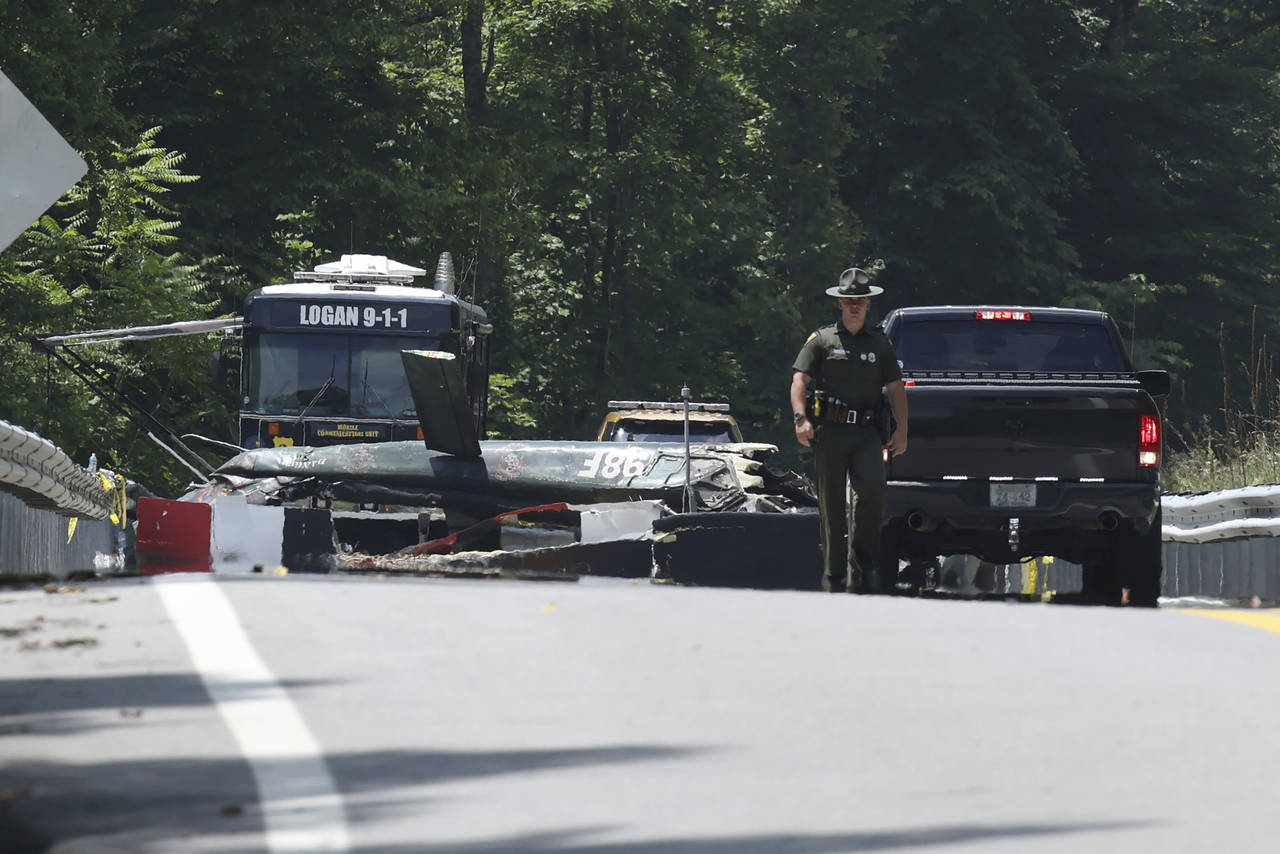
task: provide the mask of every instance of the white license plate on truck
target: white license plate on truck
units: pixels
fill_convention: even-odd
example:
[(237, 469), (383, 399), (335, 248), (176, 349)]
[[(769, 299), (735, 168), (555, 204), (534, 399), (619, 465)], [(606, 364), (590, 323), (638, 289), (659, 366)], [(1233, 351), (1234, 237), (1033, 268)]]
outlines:
[(1019, 508), (1034, 507), (1036, 503), (1036, 483), (990, 483), (990, 503), (992, 507), (1005, 508)]

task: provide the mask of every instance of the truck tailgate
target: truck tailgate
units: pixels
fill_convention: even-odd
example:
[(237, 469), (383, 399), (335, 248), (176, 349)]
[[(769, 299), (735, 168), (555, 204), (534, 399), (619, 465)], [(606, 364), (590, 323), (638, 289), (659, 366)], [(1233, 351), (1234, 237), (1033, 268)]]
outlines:
[(1148, 397), (1134, 384), (1077, 384), (961, 383), (931, 384), (927, 382), (908, 384), (909, 416), (909, 444), (907, 453), (890, 461), (890, 480), (936, 479), (947, 476), (1080, 479), (1151, 480), (1155, 474), (1140, 470), (1137, 457), (1140, 413), (1154, 411)]

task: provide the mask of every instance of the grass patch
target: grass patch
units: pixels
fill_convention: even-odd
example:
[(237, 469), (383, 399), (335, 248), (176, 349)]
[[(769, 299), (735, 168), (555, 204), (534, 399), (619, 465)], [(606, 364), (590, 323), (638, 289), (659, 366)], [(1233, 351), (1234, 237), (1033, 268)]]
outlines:
[(1175, 493), (1195, 493), (1280, 483), (1280, 426), (1267, 432), (1261, 432), (1246, 436), (1215, 434), (1203, 435), (1184, 449), (1170, 453), (1162, 475), (1163, 490)]
[(1255, 307), (1248, 362), (1240, 365), (1247, 387), (1247, 400), (1238, 400), (1232, 395), (1231, 368), (1223, 328), (1219, 330), (1223, 377), (1222, 428), (1213, 428), (1206, 419), (1189, 436), (1169, 427), (1177, 446), (1171, 451), (1166, 445), (1166, 459), (1162, 474), (1162, 485), (1165, 492), (1195, 493), (1280, 483), (1280, 386), (1273, 368), (1267, 336), (1259, 333)]

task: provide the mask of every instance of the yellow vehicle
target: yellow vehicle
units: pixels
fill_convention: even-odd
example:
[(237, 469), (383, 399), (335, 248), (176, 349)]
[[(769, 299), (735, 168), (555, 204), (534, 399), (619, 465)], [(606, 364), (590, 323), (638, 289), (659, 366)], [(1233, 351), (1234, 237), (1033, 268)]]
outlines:
[[(682, 442), (684, 437), (685, 404), (681, 402), (631, 401), (612, 401), (608, 402), (608, 412), (597, 435), (597, 441), (632, 442)], [(690, 441), (694, 443), (743, 443), (744, 439), (727, 403), (689, 402), (688, 407)]]

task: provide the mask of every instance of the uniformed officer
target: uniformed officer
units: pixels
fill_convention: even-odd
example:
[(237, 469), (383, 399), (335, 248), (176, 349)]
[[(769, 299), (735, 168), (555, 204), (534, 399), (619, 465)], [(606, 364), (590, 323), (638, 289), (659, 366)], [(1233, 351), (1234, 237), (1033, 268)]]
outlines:
[[(878, 327), (866, 327), (870, 298), (883, 292), (861, 268), (844, 269), (837, 285), (825, 291), (836, 299), (841, 321), (818, 329), (808, 337), (794, 363), (790, 395), (797, 440), (806, 447), (813, 443), (824, 562), (823, 589), (835, 592), (888, 592), (896, 581), (897, 567), (873, 567), (879, 552), (886, 481), (880, 427), (882, 412), (882, 389), (886, 389), (895, 424), (887, 446), (891, 455), (903, 454), (907, 447), (907, 402), (900, 366), (891, 343)], [(846, 488), (850, 481), (857, 497), (851, 550), (849, 546)]]

